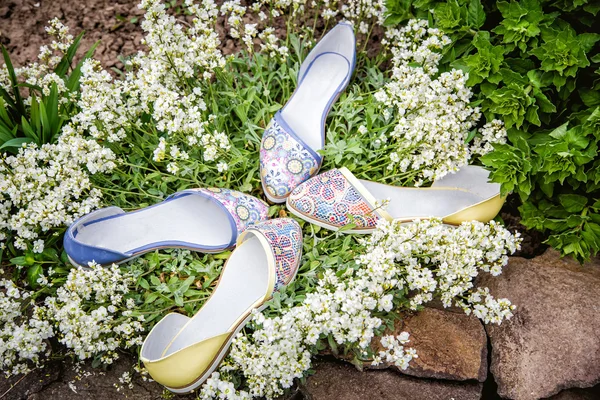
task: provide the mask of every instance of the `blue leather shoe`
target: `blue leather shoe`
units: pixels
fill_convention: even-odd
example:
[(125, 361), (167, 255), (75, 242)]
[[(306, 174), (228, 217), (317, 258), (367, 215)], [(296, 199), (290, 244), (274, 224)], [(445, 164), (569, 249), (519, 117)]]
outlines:
[(199, 252), (216, 253), (233, 248), (239, 235), (249, 226), (268, 218), (268, 206), (257, 198), (230, 189), (205, 188), (186, 190), (173, 194), (162, 202), (136, 211), (126, 212), (117, 207), (110, 207), (98, 210), (80, 218), (67, 229), (64, 239), (64, 247), (72, 264), (76, 266), (86, 266), (91, 262), (104, 265), (123, 262), (140, 255), (161, 248), (183, 248)]

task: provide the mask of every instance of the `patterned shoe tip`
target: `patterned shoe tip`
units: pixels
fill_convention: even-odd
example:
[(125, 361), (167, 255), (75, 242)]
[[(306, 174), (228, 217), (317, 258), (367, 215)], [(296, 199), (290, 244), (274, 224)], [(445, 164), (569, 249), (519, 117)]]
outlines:
[(268, 219), (268, 205), (261, 200), (252, 196), (231, 189), (215, 188), (204, 188), (199, 191), (213, 198), (223, 205), (227, 209), (234, 219), (236, 226), (238, 235), (249, 227), (256, 223)]
[(266, 191), (273, 197), (285, 197), (297, 186), (315, 174), (319, 167), (319, 162), (303, 144), (299, 142), (292, 136), (278, 123), (273, 119), (263, 134), (260, 151), (260, 159), (261, 177)]
[(339, 228), (351, 223), (355, 224), (358, 229), (371, 229), (375, 227), (379, 218), (373, 211), (371, 206), (350, 183), (339, 170), (334, 169), (323, 173), (306, 181), (293, 190), (289, 197), (289, 205), (310, 218)]
[(279, 290), (282, 287), (290, 283), (296, 272), (299, 266), (302, 252), (302, 232), (298, 223), (292, 219), (288, 218), (279, 218), (261, 222), (252, 228), (257, 229), (265, 236), (271, 247), (275, 259), (276, 273), (276, 279), (275, 290)]

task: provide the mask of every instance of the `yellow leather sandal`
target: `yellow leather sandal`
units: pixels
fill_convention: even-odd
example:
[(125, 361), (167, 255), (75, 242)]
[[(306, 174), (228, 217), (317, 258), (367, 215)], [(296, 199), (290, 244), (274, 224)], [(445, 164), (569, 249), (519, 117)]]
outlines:
[(263, 309), (273, 293), (293, 280), (300, 264), (302, 248), (302, 232), (297, 222), (289, 218), (282, 218), (257, 223), (242, 233), (238, 238), (237, 246), (223, 268), (222, 274), (212, 295), (194, 317), (190, 318), (181, 314), (173, 313), (168, 315), (155, 325), (141, 347), (141, 359), (152, 378), (175, 393), (186, 393), (200, 386), (218, 366), (226, 354), (234, 337), (251, 318), (253, 309)]
[[(358, 179), (346, 168), (334, 169), (311, 178), (294, 189), (287, 200), (287, 208), (293, 214), (311, 223), (332, 230), (337, 230), (351, 223), (357, 226), (344, 232), (351, 233), (372, 233), (380, 219), (395, 220), (410, 222), (416, 219), (441, 218), (445, 224), (458, 225), (465, 221), (477, 220), (483, 222), (488, 222), (498, 214), (505, 200), (500, 194), (500, 185), (488, 182), (490, 172), (478, 166), (464, 166), (456, 173), (447, 175), (436, 181), (428, 188), (398, 187)], [(382, 200), (390, 200), (385, 209), (380, 204)]]

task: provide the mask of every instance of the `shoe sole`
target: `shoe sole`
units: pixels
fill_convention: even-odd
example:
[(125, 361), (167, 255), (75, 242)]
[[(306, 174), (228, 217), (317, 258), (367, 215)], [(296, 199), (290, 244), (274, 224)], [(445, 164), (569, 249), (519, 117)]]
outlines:
[(261, 185), (265, 196), (268, 200), (270, 203), (277, 204), (284, 204), (286, 201), (287, 197), (279, 198), (275, 198), (270, 196), (261, 181)]

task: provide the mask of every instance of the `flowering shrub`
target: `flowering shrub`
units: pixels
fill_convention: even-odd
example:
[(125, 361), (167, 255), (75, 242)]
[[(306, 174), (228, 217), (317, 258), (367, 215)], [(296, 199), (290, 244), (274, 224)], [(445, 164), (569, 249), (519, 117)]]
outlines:
[[(110, 364), (120, 357), (117, 350), (130, 348), (141, 345), (145, 328), (143, 315), (134, 315), (135, 301), (130, 294), (130, 288), (134, 283), (132, 276), (123, 272), (116, 266), (105, 268), (95, 265), (88, 269), (72, 269), (68, 274), (65, 281), (55, 285), (44, 276), (39, 277), (40, 285), (47, 289), (57, 286), (53, 295), (45, 297), (44, 301), (36, 304), (35, 299), (40, 293), (20, 289), (11, 281), (5, 279), (0, 281), (0, 303), (3, 307), (0, 311), (0, 358), (3, 371), (8, 375), (29, 372), (31, 365), (40, 366), (43, 357), (51, 352), (46, 339), (55, 338), (67, 349), (67, 354), (71, 354), (82, 360), (94, 358), (97, 364)], [(51, 270), (51, 276), (56, 274)]]
[(31, 316), (22, 314), (23, 305), (31, 301), (31, 292), (18, 288), (11, 280), (1, 279), (0, 285), (0, 366), (7, 376), (28, 372), (32, 364), (38, 367), (41, 363), (40, 356), (47, 355), (49, 351), (46, 339), (53, 336), (53, 330), (49, 321), (42, 319), (39, 307), (34, 306)]
[(388, 23), (395, 25), (415, 16), (430, 20), (452, 38), (439, 65), (441, 69), (458, 68), (465, 72), (474, 93), (473, 98), (480, 105), (488, 124), (501, 117), (509, 131), (509, 143), (499, 143), (480, 160), (492, 171), (492, 179), (501, 184), (503, 193), (515, 192), (522, 203), (520, 209), (522, 225), (545, 233), (549, 245), (583, 262), (600, 251), (600, 184), (598, 144), (600, 140), (600, 82), (597, 77), (600, 70), (600, 27), (597, 23), (598, 5), (587, 1), (568, 2), (541, 0), (514, 1), (448, 0), (421, 1), (407, 0), (388, 0)]
[(403, 174), (418, 175), (414, 183), (418, 186), (422, 185), (423, 180), (436, 180), (468, 163), (472, 151), (481, 154), (490, 150), (492, 143), (504, 140), (506, 133), (500, 126), (490, 134), (491, 126), (487, 126), (471, 151), (465, 143), (470, 132), (481, 116), (479, 108), (473, 108), (470, 104), (472, 94), (467, 85), (468, 75), (456, 69), (438, 74), (438, 69), (444, 47), (451, 43), (450, 39), (437, 29), (428, 28), (428, 22), (424, 20), (411, 20), (403, 28), (386, 30), (386, 43), (391, 43), (392, 61), (393, 66), (391, 80), (374, 95), (384, 108), (385, 119), (393, 118), (396, 123), (388, 138), (396, 143), (390, 154), (390, 162), (387, 168)]
[(40, 147), (34, 144), (30, 144), (20, 149), (17, 155), (3, 155), (0, 161), (0, 240), (4, 240), (8, 234), (15, 234), (14, 246), (18, 249), (28, 250), (28, 243), (33, 243), (30, 249), (35, 253), (41, 253), (44, 248), (44, 240), (39, 238), (41, 234), (56, 228), (61, 228), (73, 222), (76, 218), (93, 210), (100, 204), (101, 192), (92, 186), (89, 178), (88, 171), (108, 172), (114, 167), (114, 154), (94, 141), (74, 135), (69, 135), (67, 128), (56, 144), (45, 144)]
[(47, 297), (39, 310), (44, 319), (52, 321), (55, 327), (57, 339), (80, 360), (100, 356), (100, 361), (104, 364), (109, 364), (120, 357), (116, 350), (141, 345), (143, 339), (141, 335), (145, 329), (142, 323), (144, 320), (143, 316), (134, 316), (135, 300), (128, 296), (134, 278), (124, 273), (115, 265), (107, 269), (93, 264), (90, 269), (71, 269), (64, 284), (57, 289), (55, 296)]

